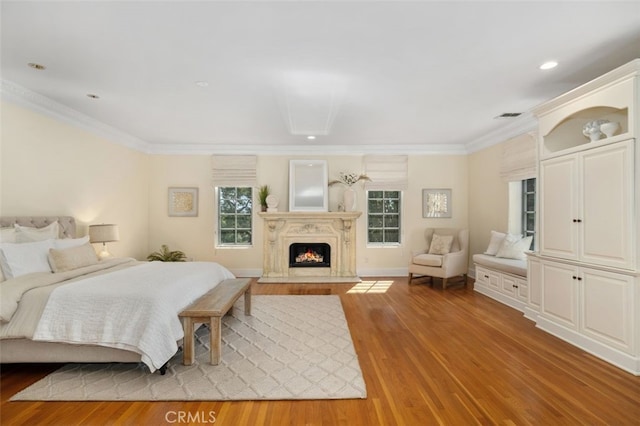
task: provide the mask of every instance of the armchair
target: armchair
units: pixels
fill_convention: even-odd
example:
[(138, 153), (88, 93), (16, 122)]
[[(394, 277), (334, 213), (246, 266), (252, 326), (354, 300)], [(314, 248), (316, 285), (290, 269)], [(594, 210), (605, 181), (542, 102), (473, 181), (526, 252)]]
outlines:
[[(441, 228), (427, 228), (424, 234), (426, 242), (426, 250), (419, 252), (413, 253), (408, 269), (409, 273), (409, 284), (411, 284), (415, 274), (421, 276), (429, 276), (432, 281), (434, 277), (442, 278), (443, 282), (443, 289), (446, 289), (448, 278), (462, 275), (466, 287), (468, 266), (469, 234), (468, 229)], [(449, 252), (445, 254), (429, 254), (429, 249), (431, 245), (434, 234), (441, 236), (453, 236), (453, 240)]]

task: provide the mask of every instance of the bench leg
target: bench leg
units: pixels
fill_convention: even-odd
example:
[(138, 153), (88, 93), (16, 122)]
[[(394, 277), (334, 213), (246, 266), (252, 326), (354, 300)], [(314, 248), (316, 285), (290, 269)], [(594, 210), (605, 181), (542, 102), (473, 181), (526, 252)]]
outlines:
[(250, 287), (245, 291), (244, 296), (244, 307), (245, 315), (250, 316), (251, 316), (251, 287)]
[(221, 317), (210, 317), (210, 363), (213, 365), (218, 365), (221, 358)]
[(183, 365), (193, 365), (195, 357), (194, 348), (195, 347), (194, 326), (192, 318), (188, 317), (183, 317), (183, 325), (184, 333), (183, 344), (184, 348), (183, 353)]

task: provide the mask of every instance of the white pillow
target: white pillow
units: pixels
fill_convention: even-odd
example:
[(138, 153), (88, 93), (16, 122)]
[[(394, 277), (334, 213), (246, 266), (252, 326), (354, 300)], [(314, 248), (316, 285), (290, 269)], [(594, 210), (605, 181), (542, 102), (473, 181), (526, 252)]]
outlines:
[(530, 236), (523, 238), (519, 236), (508, 234), (505, 238), (501, 246), (496, 255), (496, 257), (500, 258), (519, 259), (526, 259), (524, 252), (530, 248), (532, 241), (533, 237)]
[(30, 273), (39, 272), (52, 272), (48, 260), (48, 255), (49, 249), (54, 247), (54, 240), (50, 239), (38, 242), (13, 244), (11, 243), (4, 243), (0, 244), (0, 265), (4, 274), (7, 279), (14, 278)]
[(48, 258), (53, 272), (64, 272), (86, 266), (97, 264), (99, 260), (93, 247), (88, 241), (82, 245), (64, 249), (49, 249), (49, 253)]
[(453, 236), (443, 236), (436, 234), (434, 234), (431, 242), (428, 254), (432, 254), (443, 255), (449, 253), (452, 245), (453, 240)]
[(64, 249), (76, 247), (81, 246), (89, 242), (89, 236), (77, 238), (72, 238), (56, 239), (54, 242), (54, 249)]
[(15, 243), (16, 241), (16, 232), (15, 227), (7, 227), (3, 228), (0, 228), (0, 242), (9, 243)]
[(40, 228), (25, 227), (17, 224), (15, 225), (16, 235), (16, 242), (20, 243), (42, 241), (50, 239), (55, 239), (59, 238), (59, 223), (56, 221), (44, 227)]
[(484, 254), (489, 255), (496, 255), (504, 240), (507, 234), (491, 230), (491, 238), (488, 246)]

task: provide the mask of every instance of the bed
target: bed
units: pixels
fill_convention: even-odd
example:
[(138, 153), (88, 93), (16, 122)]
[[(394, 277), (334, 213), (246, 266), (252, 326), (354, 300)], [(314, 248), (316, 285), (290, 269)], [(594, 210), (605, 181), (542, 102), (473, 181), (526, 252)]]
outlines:
[[(34, 236), (35, 240), (0, 243), (0, 266), (9, 272), (0, 283), (0, 363), (122, 362), (144, 362), (152, 372), (158, 369), (163, 372), (167, 362), (176, 352), (183, 335), (178, 313), (225, 279), (235, 278), (229, 270), (214, 262), (186, 262), (182, 263), (142, 262), (129, 258), (121, 258), (102, 260), (92, 259), (89, 249), (93, 250), (86, 237), (76, 238), (75, 220), (71, 217), (0, 217), (0, 230), (7, 235), (16, 224), (22, 238)], [(41, 253), (45, 248), (48, 253), (46, 260), (51, 269), (31, 267), (31, 263), (22, 271), (20, 256), (33, 255), (33, 263), (42, 262)], [(56, 232), (58, 239), (45, 238), (46, 233)]]

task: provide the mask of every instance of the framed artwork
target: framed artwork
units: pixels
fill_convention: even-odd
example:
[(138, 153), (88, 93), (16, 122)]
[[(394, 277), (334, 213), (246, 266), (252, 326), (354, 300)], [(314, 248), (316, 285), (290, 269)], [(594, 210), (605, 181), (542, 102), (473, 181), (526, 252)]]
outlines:
[(168, 190), (168, 212), (169, 216), (182, 217), (194, 217), (198, 216), (198, 188), (184, 187), (179, 188), (177, 187), (170, 187)]
[(452, 199), (451, 197), (452, 189), (423, 189), (423, 218), (452, 218)]

